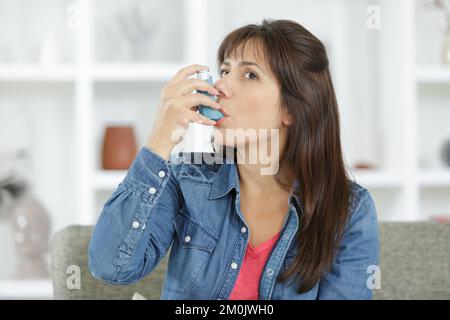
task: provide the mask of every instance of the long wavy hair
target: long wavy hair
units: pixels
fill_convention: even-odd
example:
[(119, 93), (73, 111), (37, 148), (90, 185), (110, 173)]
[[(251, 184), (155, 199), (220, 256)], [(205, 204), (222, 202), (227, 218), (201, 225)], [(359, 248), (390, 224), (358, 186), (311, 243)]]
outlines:
[[(330, 270), (335, 257), (347, 223), (350, 191), (350, 183), (343, 159), (340, 136), (340, 123), (338, 106), (329, 69), (329, 62), (325, 47), (320, 40), (298, 23), (288, 20), (280, 20), (264, 19), (261, 24), (250, 24), (234, 30), (225, 37), (218, 50), (217, 61), (219, 68), (223, 61), (240, 48), (244, 51), (244, 47), (249, 40), (256, 40), (281, 89), (281, 112), (287, 112), (292, 118), (292, 124), (287, 127), (287, 142), (280, 155), (279, 169), (286, 165), (294, 175), (299, 184), (294, 193), (301, 203), (296, 205), (300, 223), (295, 237), (298, 245), (298, 253), (286, 271), (276, 279), (283, 282), (292, 277), (299, 281), (297, 292), (302, 293), (314, 287), (324, 274)], [(275, 175), (276, 182), (289, 191), (291, 186), (282, 183), (279, 176)]]

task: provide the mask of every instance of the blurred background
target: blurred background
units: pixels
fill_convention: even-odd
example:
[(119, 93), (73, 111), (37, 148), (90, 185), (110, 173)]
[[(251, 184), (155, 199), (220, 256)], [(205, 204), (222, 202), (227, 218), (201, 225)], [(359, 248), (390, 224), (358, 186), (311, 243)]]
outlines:
[(227, 33), (245, 24), (258, 23), (264, 18), (295, 20), (321, 39), (327, 48), (341, 114), (342, 138), (346, 162), (356, 180), (369, 189), (375, 200), (380, 221), (417, 221), (430, 220), (440, 223), (450, 220), (450, 24), (449, 1), (401, 0), (392, 1), (376, 0), (244, 0), (146, 0), (0, 0), (0, 298), (52, 298), (52, 288), (49, 276), (49, 239), (59, 230), (73, 224), (94, 224), (103, 205), (125, 175), (131, 160), (149, 135), (161, 88), (182, 67), (193, 63), (208, 64), (217, 80), (216, 55), (219, 44)]

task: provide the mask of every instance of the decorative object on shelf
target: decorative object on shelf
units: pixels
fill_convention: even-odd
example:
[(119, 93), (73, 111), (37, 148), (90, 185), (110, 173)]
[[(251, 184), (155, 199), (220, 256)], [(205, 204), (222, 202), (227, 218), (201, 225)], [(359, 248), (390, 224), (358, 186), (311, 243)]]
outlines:
[(450, 215), (435, 215), (437, 216), (433, 216), (432, 215), (431, 220), (438, 223), (449, 223), (450, 221)]
[(50, 226), (49, 216), (43, 207), (30, 191), (26, 182), (15, 174), (9, 176), (0, 180), (0, 217), (6, 217), (13, 227), (15, 248), (17, 258), (17, 266), (15, 270), (14, 278), (19, 279), (32, 279), (49, 278), (49, 273), (45, 257), (48, 253)]
[(373, 164), (366, 162), (357, 162), (353, 164), (353, 168), (356, 170), (375, 170), (376, 168), (377, 167)]
[(431, 3), (433, 6), (441, 10), (444, 14), (446, 22), (446, 26), (445, 28), (442, 46), (442, 62), (447, 65), (450, 65), (450, 7), (448, 1), (442, 0), (432, 0)]
[(14, 238), (16, 246), (16, 251), (18, 259), (16, 273), (15, 277), (19, 279), (30, 278), (34, 279), (39, 278), (48, 278), (49, 274), (45, 257), (49, 250), (49, 244), (50, 222), (48, 214), (40, 202), (28, 191), (14, 211), (13, 218)]
[(149, 59), (150, 51), (152, 48), (152, 38), (156, 31), (159, 24), (159, 21), (156, 16), (148, 16), (148, 14), (143, 13), (141, 6), (137, 1), (124, 1), (122, 7), (123, 9), (118, 12), (117, 17), (121, 30), (128, 42), (131, 53), (130, 59), (133, 61), (141, 61)]
[(450, 167), (450, 139), (448, 139), (443, 145), (441, 151), (441, 156), (443, 161), (446, 166)]
[(102, 168), (108, 170), (119, 170), (128, 169), (136, 156), (137, 150), (136, 140), (133, 127), (131, 126), (111, 126), (106, 128), (103, 142), (102, 159)]
[(26, 187), (24, 181), (18, 181), (10, 176), (0, 178), (0, 219), (9, 219), (15, 205), (20, 197), (24, 194)]

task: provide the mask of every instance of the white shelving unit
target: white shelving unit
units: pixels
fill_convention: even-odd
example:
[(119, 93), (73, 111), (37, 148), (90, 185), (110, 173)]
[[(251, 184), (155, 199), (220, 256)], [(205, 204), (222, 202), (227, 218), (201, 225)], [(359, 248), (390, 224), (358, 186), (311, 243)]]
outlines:
[(13, 66), (5, 64), (0, 64), (0, 81), (6, 81), (10, 82), (14, 81), (47, 82), (74, 82), (76, 73), (74, 67), (68, 66), (64, 66), (46, 67), (31, 65), (17, 65)]
[[(420, 104), (418, 86), (423, 84), (432, 85), (445, 85), (450, 83), (450, 67), (434, 66), (419, 66), (416, 60), (417, 34), (417, 7), (408, 0), (404, 0), (393, 3), (386, 0), (377, 1), (383, 11), (383, 26), (376, 36), (377, 52), (375, 59), (378, 63), (379, 70), (379, 92), (382, 96), (379, 122), (389, 122), (385, 129), (381, 164), (381, 168), (376, 170), (353, 170), (351, 173), (359, 183), (369, 188), (380, 205), (380, 220), (394, 220), (409, 221), (429, 219), (430, 215), (421, 211), (424, 205), (421, 200), (421, 188), (448, 188), (450, 184), (450, 170), (446, 168), (424, 168), (420, 166), (419, 159), (421, 150), (418, 141), (420, 136), (419, 125), (420, 118), (419, 113)], [(204, 1), (194, 1), (186, 5), (186, 14), (190, 17), (186, 34), (189, 42), (199, 44), (185, 49), (197, 50), (193, 52), (187, 52), (187, 60), (212, 62), (211, 58), (203, 53), (216, 49), (214, 41), (206, 42), (208, 30), (201, 26), (207, 24), (207, 17), (223, 23), (210, 14), (214, 12), (232, 12), (237, 3), (231, 1), (226, 4), (209, 5)], [(95, 174), (94, 188), (101, 190), (114, 189), (123, 178), (126, 172), (111, 173), (99, 171)], [(289, 5), (305, 5), (306, 1), (300, 2), (285, 1), (283, 9), (286, 16), (292, 15)], [(356, 1), (340, 1), (336, 6), (354, 5)], [(262, 14), (252, 19), (251, 14), (247, 14), (249, 22), (261, 20)], [(265, 16), (276, 16), (277, 12), (266, 12)], [(385, 47), (395, 48), (394, 52), (385, 49)], [(227, 22), (231, 31), (234, 26)], [(211, 32), (220, 29), (212, 27)], [(447, 206), (450, 214), (450, 201)], [(211, 35), (213, 40), (218, 35)], [(324, 0), (323, 4), (331, 4)], [(252, 6), (251, 0), (247, 5)]]
[(416, 79), (417, 83), (422, 84), (450, 84), (450, 66), (433, 66), (429, 67), (418, 67), (416, 70)]
[[(206, 50), (201, 39), (207, 36), (202, 20), (206, 15), (207, 0), (177, 1), (182, 6), (177, 8), (185, 14), (186, 19), (183, 26), (179, 31), (184, 39), (184, 43), (196, 43), (196, 46), (184, 46), (183, 51), (183, 60), (175, 63), (169, 63), (156, 61), (148, 63), (96, 63), (84, 73), (89, 86), (86, 90), (87, 96), (83, 103), (86, 111), (80, 119), (80, 123), (86, 123), (92, 120), (92, 111), (95, 107), (94, 91), (97, 84), (120, 83), (118, 84), (141, 82), (149, 82), (161, 87), (174, 76), (179, 69), (191, 63), (206, 63), (207, 59), (205, 54)], [(80, 153), (85, 161), (85, 169), (80, 168), (79, 192), (84, 200), (80, 205), (82, 213), (79, 218), (79, 224), (91, 224), (95, 223), (98, 213), (99, 200), (92, 196), (102, 192), (112, 192), (126, 175), (126, 171), (107, 171), (93, 167), (94, 161), (86, 161), (86, 159), (96, 159), (91, 141), (87, 141), (88, 137), (86, 134), (84, 138), (80, 137)], [(85, 32), (80, 33), (79, 42), (83, 52), (79, 56), (84, 56), (87, 64), (92, 63), (92, 48), (90, 47), (92, 34), (92, 23), (85, 23)], [(89, 12), (93, 10), (91, 1), (80, 1), (84, 11)]]
[(17, 299), (53, 299), (53, 288), (52, 284), (50, 280), (11, 280), (9, 281), (0, 281), (0, 300)]
[[(82, 12), (80, 24), (80, 28), (77, 33), (76, 59), (77, 65), (75, 77), (76, 95), (76, 113), (75, 117), (76, 125), (77, 181), (76, 185), (78, 204), (77, 213), (78, 211), (77, 224), (94, 224), (98, 214), (95, 210), (96, 192), (103, 190), (113, 190), (125, 176), (126, 172), (109, 172), (98, 169), (95, 165), (95, 161), (98, 157), (97, 150), (95, 150), (93, 142), (95, 122), (95, 85), (116, 82), (120, 83), (135, 82), (149, 82), (161, 86), (171, 78), (180, 68), (189, 63), (181, 61), (177, 63), (158, 62), (138, 63), (112, 63), (96, 62), (93, 54), (94, 50), (93, 46), (95, 5), (95, 1), (81, 0), (78, 3)], [(187, 25), (181, 30), (194, 33), (198, 32), (194, 17), (186, 20)], [(201, 61), (201, 57), (196, 50), (186, 51), (186, 61)], [(204, 6), (205, 1), (186, 1), (186, 6), (192, 10)]]
[(419, 209), (422, 218), (443, 218), (449, 221), (450, 213), (450, 168), (446, 166), (440, 158), (440, 150), (445, 141), (450, 141), (450, 128), (448, 120), (450, 116), (450, 66), (442, 63), (442, 43), (445, 26), (443, 13), (436, 9), (432, 10), (426, 10), (425, 1), (416, 1), (411, 14), (413, 14), (416, 28), (409, 31), (415, 56), (412, 68), (415, 72), (414, 82), (410, 85), (414, 90), (413, 96), (417, 122), (416, 131), (418, 144), (416, 158), (416, 174), (419, 203)]
[(94, 178), (93, 185), (94, 183), (94, 188), (98, 190), (110, 190), (115, 187), (124, 179), (127, 172), (125, 171), (120, 170), (111, 172), (111, 171), (104, 170), (102, 171), (97, 171)]
[(438, 187), (450, 188), (450, 171), (442, 169), (424, 169), (419, 171), (418, 179), (421, 187), (433, 187), (440, 188)]
[[(96, 61), (94, 54), (94, 22), (95, 8), (101, 1), (80, 0), (76, 2), (80, 9), (79, 27), (76, 31), (74, 48), (75, 52), (74, 63), (46, 66), (27, 64), (12, 65), (8, 64), (0, 64), (0, 82), (52, 82), (74, 84), (75, 162), (77, 223), (92, 224), (96, 221), (95, 202), (95, 194), (97, 190), (113, 190), (124, 176), (126, 172), (107, 172), (97, 169), (95, 165), (98, 153), (93, 142), (95, 123), (96, 96), (96, 85), (101, 84), (152, 83), (160, 87), (173, 76), (181, 67), (191, 63), (210, 63), (212, 58), (209, 54), (211, 43), (203, 39), (209, 39), (207, 26), (212, 6), (206, 0), (191, 0), (180, 2), (186, 19), (181, 31), (186, 44), (192, 43), (183, 47), (183, 60), (175, 63), (152, 61), (145, 63), (107, 62)], [(379, 170), (370, 171), (358, 170), (352, 173), (359, 182), (374, 191), (385, 188), (399, 188), (402, 199), (404, 213), (386, 214), (382, 218), (405, 220), (425, 219), (419, 212), (420, 187), (446, 187), (450, 184), (449, 171), (444, 168), (436, 169), (425, 169), (418, 166), (419, 147), (416, 141), (419, 136), (418, 121), (418, 85), (446, 85), (450, 83), (450, 67), (430, 66), (418, 66), (415, 59), (416, 43), (416, 7), (406, 0), (399, 1), (395, 4), (382, 0), (377, 3), (383, 8), (383, 26), (377, 36), (379, 66), (380, 70), (381, 118), (377, 121), (384, 121), (384, 117), (394, 115), (395, 119), (402, 120), (398, 127), (390, 128), (386, 135), (382, 161), (385, 165)], [(397, 41), (395, 53), (383, 48), (390, 46)], [(223, 8), (230, 10), (224, 2)], [(285, 7), (287, 15), (289, 7)], [(390, 12), (398, 12), (396, 16)], [(349, 0), (350, 5), (355, 4)]]
[(351, 174), (357, 182), (369, 188), (396, 188), (401, 187), (404, 180), (404, 178), (395, 172), (391, 172), (379, 170), (373, 170), (369, 171), (365, 170), (352, 170)]
[[(150, 130), (151, 116), (161, 87), (182, 67), (194, 63), (213, 65), (218, 43), (228, 32), (244, 23), (259, 22), (264, 17), (295, 19), (309, 28), (327, 43), (334, 39), (336, 44), (331, 43), (330, 58), (332, 62), (336, 87), (345, 127), (356, 126), (354, 132), (366, 129), (353, 113), (364, 100), (360, 97), (352, 100), (353, 93), (371, 89), (378, 100), (372, 103), (374, 117), (367, 122), (380, 127), (380, 132), (373, 129), (372, 140), (348, 134), (344, 143), (354, 143), (347, 158), (351, 162), (358, 159), (351, 153), (359, 149), (378, 155), (373, 160), (380, 165), (376, 171), (356, 170), (351, 172), (359, 183), (369, 188), (375, 199), (380, 220), (423, 220), (441, 212), (450, 216), (450, 169), (438, 165), (425, 166), (420, 163), (421, 155), (425, 153), (420, 142), (423, 135), (436, 128), (430, 125), (423, 127), (423, 112), (436, 93), (445, 95), (450, 83), (450, 67), (443, 68), (437, 64), (418, 64), (417, 59), (417, 48), (421, 46), (418, 35), (418, 0), (379, 1), (353, 0), (285, 1), (281, 5), (249, 0), (244, 3), (235, 0), (223, 1), (192, 0), (161, 2), (173, 7), (183, 19), (172, 19), (171, 23), (179, 25), (172, 34), (180, 38), (168, 40), (179, 59), (169, 61), (164, 58), (135, 63), (128, 62), (121, 58), (111, 61), (102, 59), (96, 51), (102, 39), (98, 39), (99, 21), (105, 21), (105, 17), (98, 16), (102, 11), (119, 2), (99, 0), (80, 0), (72, 2), (66, 1), (67, 5), (76, 5), (80, 11), (78, 28), (71, 32), (74, 40), (67, 51), (74, 53), (59, 65), (44, 65), (33, 63), (0, 64), (0, 88), (19, 87), (18, 94), (26, 96), (31, 84), (51, 89), (55, 85), (68, 91), (72, 101), (64, 112), (71, 127), (62, 133), (74, 142), (61, 152), (69, 152), (67, 158), (71, 161), (61, 179), (73, 180), (73, 186), (61, 201), (70, 204), (65, 217), (61, 217), (62, 205), (51, 207), (56, 230), (68, 224), (94, 224), (99, 214), (99, 207), (114, 190), (126, 175), (126, 171), (104, 171), (99, 166), (102, 125), (120, 120), (126, 112), (133, 114), (138, 127), (138, 138), (141, 146)], [(46, 297), (50, 291), (49, 282), (0, 282), (0, 299), (12, 292), (14, 297)], [(370, 40), (365, 29), (366, 8), (374, 3), (382, 8), (382, 28), (370, 34)], [(353, 85), (365, 85), (365, 79), (354, 79), (346, 75), (348, 70), (356, 69), (366, 63), (375, 69), (366, 73), (376, 75), (373, 85), (354, 89)], [(368, 61), (348, 58), (357, 45), (351, 44), (352, 32), (358, 33), (362, 45), (355, 55), (369, 53)], [(40, 181), (36, 186), (44, 196), (53, 191), (42, 186)], [(319, 22), (329, 18), (334, 29)], [(43, 181), (48, 172), (44, 172), (35, 178)], [(36, 152), (48, 153), (52, 150), (36, 148)], [(381, 148), (372, 146), (374, 140)], [(125, 92), (127, 97), (121, 98), (121, 92)], [(353, 105), (353, 109), (346, 109), (348, 105)]]
[(138, 64), (139, 63), (131, 65), (123, 64), (96, 64), (93, 69), (92, 74), (94, 81), (109, 82), (120, 81), (118, 82), (129, 81), (152, 81), (159, 82), (167, 80), (173, 77), (176, 72), (184, 66), (182, 64), (166, 63), (156, 63)]

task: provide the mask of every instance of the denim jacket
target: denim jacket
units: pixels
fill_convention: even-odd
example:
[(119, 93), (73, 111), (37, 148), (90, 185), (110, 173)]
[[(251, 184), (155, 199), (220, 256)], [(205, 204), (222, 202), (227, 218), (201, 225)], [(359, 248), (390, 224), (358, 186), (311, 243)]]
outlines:
[[(108, 283), (125, 285), (134, 283), (149, 274), (170, 250), (167, 270), (160, 299), (228, 299), (236, 281), (246, 250), (249, 238), (249, 229), (240, 209), (240, 192), (238, 171), (235, 163), (196, 164), (191, 161), (165, 160), (147, 147), (142, 147), (123, 180), (104, 205), (89, 244), (89, 268), (93, 276)], [(298, 283), (294, 281), (276, 282), (277, 275), (285, 271), (297, 254), (296, 234), (299, 227), (299, 214), (301, 203), (292, 193), (288, 200), (289, 208), (279, 237), (263, 269), (259, 284), (259, 300), (280, 299), (371, 299), (372, 292), (369, 279), (373, 266), (378, 266), (379, 252), (378, 225), (374, 202), (367, 189), (351, 180), (350, 215), (336, 256), (331, 269), (310, 291), (300, 294), (296, 291)]]

